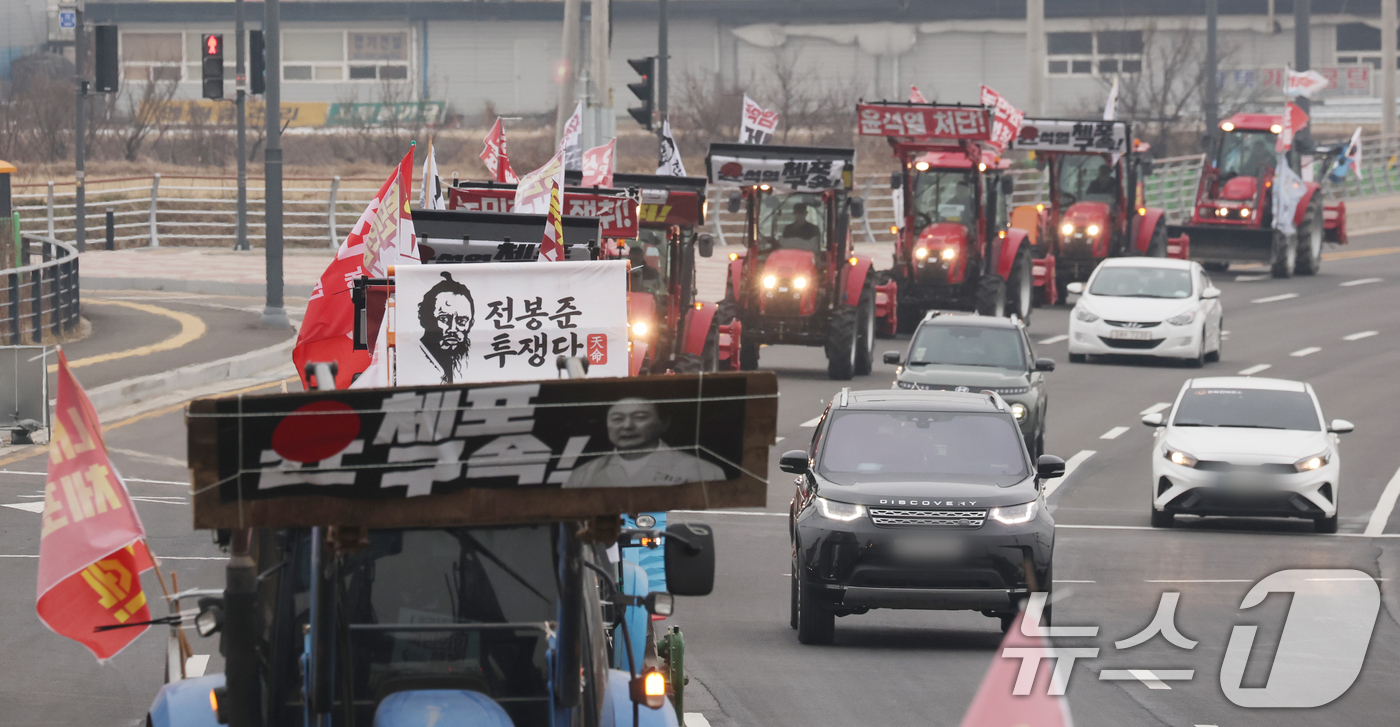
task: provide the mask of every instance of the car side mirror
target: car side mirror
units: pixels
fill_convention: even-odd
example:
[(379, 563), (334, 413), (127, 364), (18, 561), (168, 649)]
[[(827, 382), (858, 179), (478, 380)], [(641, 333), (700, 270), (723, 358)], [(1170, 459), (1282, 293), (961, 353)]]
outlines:
[(224, 623), (224, 599), (216, 597), (205, 597), (199, 599), (198, 604), (199, 611), (194, 620), (195, 629), (201, 637), (208, 637), (220, 631)]
[(779, 462), (779, 467), (781, 471), (794, 474), (806, 474), (809, 470), (809, 458), (808, 453), (804, 450), (791, 450), (781, 455)]
[(863, 217), (865, 213), (865, 206), (864, 199), (860, 197), (853, 197), (849, 199), (849, 206), (850, 214), (853, 219), (859, 219)]
[(1053, 359), (1045, 358), (1036, 358), (1035, 363), (1034, 370), (1041, 372), (1053, 372), (1057, 366)]
[(1058, 456), (1042, 454), (1037, 458), (1037, 476), (1042, 479), (1050, 479), (1059, 477), (1063, 475), (1065, 471), (1065, 461)]
[(1216, 299), (1220, 297), (1221, 293), (1220, 289), (1213, 287), (1208, 287), (1203, 290), (1200, 297), (1203, 299)]
[(742, 202), (742, 198), (740, 193), (737, 189), (730, 192), (727, 201), (727, 211), (730, 213), (737, 213), (741, 210)]
[(664, 548), (664, 563), (669, 594), (685, 596), (704, 596), (712, 593), (715, 573), (715, 552), (713, 531), (708, 525), (697, 523), (676, 523), (668, 525)]
[(710, 258), (713, 254), (714, 241), (713, 236), (707, 233), (700, 233), (696, 239), (696, 246), (698, 255), (703, 258)]
[(1164, 416), (1159, 412), (1157, 413), (1153, 413), (1142, 416), (1141, 420), (1142, 424), (1150, 427), (1157, 428), (1165, 426)]
[(890, 186), (892, 190), (897, 190), (902, 189), (903, 183), (903, 174), (899, 171), (891, 172), (890, 181)]
[(1328, 428), (1328, 432), (1340, 434), (1353, 432), (1354, 428), (1354, 423), (1343, 419), (1333, 419)]
[(897, 351), (887, 351), (883, 353), (883, 363), (891, 365), (901, 365), (901, 354)]
[(1007, 176), (1003, 176), (1001, 179), (1001, 190), (1004, 196), (1010, 198), (1014, 192), (1015, 186), (1015, 181), (1013, 177)]
[(1066, 288), (1067, 292), (1075, 294), (1081, 294), (1085, 291), (1084, 283), (1075, 281), (1067, 284)]

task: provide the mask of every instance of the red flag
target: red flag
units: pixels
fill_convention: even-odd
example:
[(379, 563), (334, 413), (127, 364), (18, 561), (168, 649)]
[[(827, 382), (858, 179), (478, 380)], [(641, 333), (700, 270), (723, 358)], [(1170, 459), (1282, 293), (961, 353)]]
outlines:
[(45, 506), (42, 517), (36, 609), (39, 617), (54, 633), (74, 639), (88, 648), (101, 661), (112, 658), (146, 630), (146, 626), (95, 632), (94, 627), (150, 620), (149, 610), (139, 574), (155, 566), (142, 541), (145, 532), (119, 474), (107, 456), (98, 418), (84, 391), (73, 376), (60, 349), (56, 403), (45, 487)]
[(995, 110), (991, 136), (988, 145), (999, 155), (1004, 152), (1009, 143), (1017, 137), (1025, 114), (1013, 106), (1003, 97), (990, 87), (983, 85), (980, 91), (980, 102), (985, 106), (992, 106)]
[(551, 180), (562, 188), (564, 184), (564, 154), (560, 150), (543, 166), (524, 175), (517, 184), (512, 212), (520, 214), (547, 214), (551, 192)]
[(1276, 152), (1284, 152), (1290, 149), (1296, 133), (1301, 130), (1308, 124), (1309, 118), (1308, 114), (1292, 102), (1286, 102), (1281, 125), (1276, 142)]
[(961, 723), (961, 727), (1072, 727), (1068, 704), (1064, 697), (1049, 695), (1051, 672), (1056, 663), (1054, 659), (1042, 658), (1037, 665), (1036, 674), (1027, 694), (1017, 695), (1017, 686), (1024, 658), (1007, 654), (1008, 650), (1022, 649), (1027, 650), (1050, 649), (1050, 644), (1042, 637), (1027, 637), (1022, 632), (1022, 620), (1026, 614), (1023, 610), (1014, 620)]
[(505, 134), (501, 120), (498, 118), (484, 141), (484, 146), (481, 157), (488, 171), (492, 176), (494, 181), (502, 183), (518, 183), (517, 177), (510, 165)]
[(414, 150), (410, 149), (370, 203), (338, 250), (335, 258), (326, 269), (311, 295), (293, 354), (293, 360), (305, 388), (311, 388), (304, 370), (306, 363), (313, 361), (335, 361), (338, 365), (336, 388), (348, 388), (354, 375), (364, 371), (371, 359), (369, 351), (356, 351), (353, 347), (353, 304), (350, 293), (355, 277), (386, 277), (390, 266), (403, 263), (416, 263), (419, 257), (408, 206), (413, 169)]
[(911, 85), (911, 90), (909, 100), (910, 103), (914, 103), (925, 104), (929, 102), (927, 100), (915, 85)]
[(539, 257), (539, 261), (560, 261), (565, 259), (566, 252), (563, 246), (562, 213), (561, 207), (562, 191), (557, 181), (553, 181), (549, 201), (549, 209)]
[(616, 139), (614, 137), (605, 145), (589, 149), (584, 153), (582, 163), (582, 186), (587, 187), (597, 186), (607, 188), (612, 187), (615, 168), (614, 164)]

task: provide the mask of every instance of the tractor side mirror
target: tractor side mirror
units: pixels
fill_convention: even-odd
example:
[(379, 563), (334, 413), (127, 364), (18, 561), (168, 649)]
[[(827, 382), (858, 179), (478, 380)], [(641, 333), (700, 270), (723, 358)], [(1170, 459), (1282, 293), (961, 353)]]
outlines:
[(730, 213), (737, 213), (741, 210), (742, 202), (741, 194), (737, 189), (730, 192), (727, 201), (727, 211)]
[(1140, 171), (1140, 175), (1144, 177), (1153, 176), (1155, 169), (1155, 165), (1154, 161), (1151, 157), (1147, 157), (1141, 162)]
[(852, 197), (849, 201), (849, 206), (850, 214), (853, 219), (859, 219), (863, 217), (865, 213), (865, 206), (864, 199), (860, 197)]
[(224, 623), (224, 599), (216, 597), (199, 598), (198, 604), (199, 612), (194, 619), (194, 623), (197, 633), (202, 637), (208, 637), (221, 630)]
[(781, 471), (793, 474), (803, 474), (807, 472), (809, 468), (809, 457), (807, 452), (803, 450), (791, 450), (783, 454), (780, 458), (779, 463), (779, 467)]
[(1015, 186), (1015, 179), (1010, 176), (1001, 176), (1001, 188), (1002, 194), (1008, 198), (1010, 198), (1014, 192)]
[(646, 608), (649, 614), (659, 616), (668, 617), (674, 614), (674, 599), (671, 593), (667, 592), (651, 592), (645, 597), (644, 602)]
[(713, 590), (715, 570), (715, 551), (713, 530), (707, 525), (696, 523), (675, 523), (668, 526), (664, 547), (664, 561), (668, 587), (671, 594), (685, 596), (708, 596)]
[(883, 363), (890, 365), (901, 365), (901, 354), (897, 351), (886, 351), (883, 355)]
[(903, 184), (903, 176), (901, 172), (896, 171), (891, 173), (890, 180), (890, 186), (892, 190), (898, 190), (902, 188)]
[(697, 236), (696, 241), (697, 252), (700, 257), (705, 258), (712, 257), (714, 244), (713, 236), (707, 233), (702, 233)]

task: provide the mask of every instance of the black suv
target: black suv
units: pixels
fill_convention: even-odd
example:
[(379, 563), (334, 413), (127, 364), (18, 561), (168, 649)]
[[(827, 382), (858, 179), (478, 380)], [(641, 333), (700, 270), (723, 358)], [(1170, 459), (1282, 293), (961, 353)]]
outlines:
[(791, 505), (792, 571), (791, 624), (803, 644), (831, 643), (835, 617), (863, 613), (873, 608), (978, 611), (1001, 620), (1003, 629), (1009, 627), (1023, 598), (1031, 591), (1051, 589), (1054, 524), (1041, 494), (1041, 480), (1062, 475), (1064, 460), (1046, 454), (1033, 463), (1006, 401), (994, 393), (883, 390), (851, 392), (847, 389), (838, 394), (823, 414), (808, 451), (794, 450), (781, 455), (780, 469), (799, 475)]

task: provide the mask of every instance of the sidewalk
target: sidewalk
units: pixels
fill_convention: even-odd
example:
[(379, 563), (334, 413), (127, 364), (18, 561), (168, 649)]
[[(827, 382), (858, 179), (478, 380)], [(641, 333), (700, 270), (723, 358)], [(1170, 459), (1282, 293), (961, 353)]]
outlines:
[[(89, 250), (80, 256), (81, 285), (87, 290), (161, 290), (207, 294), (261, 297), (265, 295), (266, 261), (264, 250), (239, 251), (223, 248), (188, 247), (165, 247), (161, 248), (137, 248), (113, 251)], [(306, 299), (331, 259), (331, 249), (286, 249), (283, 258), (285, 297)]]

